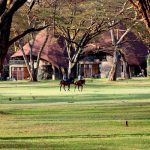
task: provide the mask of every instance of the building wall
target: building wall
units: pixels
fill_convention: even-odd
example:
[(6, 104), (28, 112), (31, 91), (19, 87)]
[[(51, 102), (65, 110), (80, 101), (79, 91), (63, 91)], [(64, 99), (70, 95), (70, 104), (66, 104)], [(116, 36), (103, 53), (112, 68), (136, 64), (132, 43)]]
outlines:
[[(98, 77), (107, 78), (111, 69), (113, 62), (113, 60), (111, 56), (107, 56), (106, 59), (107, 60), (99, 61), (97, 60), (92, 62), (84, 61), (79, 62), (78, 67), (78, 74), (83, 73), (85, 78), (96, 77)], [(118, 69), (117, 74), (118, 77), (121, 77), (122, 68), (121, 61), (118, 65)]]
[[(51, 79), (55, 80), (55, 75), (57, 79), (58, 77), (59, 79), (60, 73), (59, 75), (58, 69), (54, 69), (56, 68), (47, 62), (45, 61), (40, 61), (38, 75), (39, 77), (37, 78), (41, 79)], [(29, 73), (25, 64), (10, 64), (9, 67), (9, 78), (11, 79), (22, 80), (26, 80), (30, 78), (30, 77)], [(44, 65), (45, 66), (51, 66), (51, 70), (46, 70), (48, 71), (43, 70)], [(34, 64), (35, 66), (33, 67), (36, 67), (36, 62)], [(45, 71), (45, 73), (41, 73), (44, 71)], [(43, 78), (43, 75), (47, 77), (45, 77)]]
[(88, 61), (85, 62), (81, 63), (83, 64), (79, 63), (77, 69), (78, 67), (77, 73), (78, 71), (77, 75), (82, 74), (85, 78), (96, 77), (100, 77), (100, 63), (95, 63), (87, 62)]
[(9, 70), (10, 74), (9, 72), (9, 78), (19, 80), (23, 80), (29, 78), (29, 75), (26, 65), (16, 64), (18, 65), (11, 65), (9, 66)]

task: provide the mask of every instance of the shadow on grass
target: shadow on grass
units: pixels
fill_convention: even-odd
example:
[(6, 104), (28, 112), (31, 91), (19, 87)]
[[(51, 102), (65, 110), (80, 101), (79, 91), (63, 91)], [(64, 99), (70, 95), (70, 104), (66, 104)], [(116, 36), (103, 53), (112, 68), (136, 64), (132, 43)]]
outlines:
[(9, 104), (7, 103), (14, 104), (19, 104), (36, 103), (57, 103), (64, 102), (68, 103), (81, 102), (91, 101), (92, 102), (97, 101), (114, 100), (129, 100), (127, 101), (134, 100), (150, 100), (150, 94), (146, 94), (148, 93), (144, 94), (88, 94), (70, 95), (46, 96), (12, 96), (6, 96), (0, 95), (0, 103), (3, 104)]
[(134, 137), (138, 136), (136, 137), (143, 136), (150, 136), (150, 133), (134, 133), (132, 134), (119, 134), (103, 135), (97, 135), (99, 134), (95, 135), (89, 135), (91, 134), (87, 135), (72, 135), (56, 136), (42, 136), (26, 137), (0, 137), (0, 140), (26, 140), (41, 139), (61, 139), (76, 138), (107, 138), (122, 137)]

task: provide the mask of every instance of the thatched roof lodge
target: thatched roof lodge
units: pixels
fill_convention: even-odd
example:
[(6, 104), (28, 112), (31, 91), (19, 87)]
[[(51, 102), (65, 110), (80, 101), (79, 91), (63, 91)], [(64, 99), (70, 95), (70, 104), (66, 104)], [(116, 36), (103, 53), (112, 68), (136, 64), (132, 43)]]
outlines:
[[(98, 69), (101, 69), (103, 60), (103, 56), (108, 56), (109, 60), (113, 55), (114, 47), (113, 49), (112, 42), (110, 32), (107, 32), (102, 35), (96, 38), (96, 40), (92, 42), (85, 48), (84, 49), (82, 55), (82, 60), (80, 60), (77, 66), (77, 73), (85, 72), (84, 73), (86, 77), (93, 76), (91, 75), (103, 71)], [(55, 67), (59, 72), (61, 75), (61, 68), (67, 68), (67, 56), (65, 51), (65, 47), (63, 38), (58, 38), (54, 37), (52, 33), (50, 33), (48, 40), (44, 49), (41, 56), (41, 61), (45, 63), (41, 64), (42, 65), (51, 65)], [(126, 37), (124, 40), (124, 42), (121, 47), (127, 61), (131, 66), (141, 66), (145, 65), (146, 61), (146, 57), (148, 52), (146, 46), (139, 40), (137, 38), (134, 34), (130, 32)], [(33, 55), (36, 59), (39, 50), (44, 41), (46, 34), (45, 29), (37, 34), (32, 50), (33, 50)], [(15, 53), (15, 54), (10, 57), (13, 59), (23, 59), (21, 50), (20, 50)], [(28, 56), (29, 58), (30, 52), (30, 47), (28, 42), (23, 48), (24, 48), (26, 56)], [(93, 56), (96, 60), (96, 61), (91, 59), (87, 61), (86, 57), (90, 57)], [(121, 35), (123, 31), (118, 32), (119, 31), (119, 29), (116, 34), (119, 38)], [(11, 66), (11, 70), (13, 70), (13, 66)], [(93, 65), (96, 63), (97, 67)], [(94, 72), (94, 67), (96, 71)]]
[[(101, 73), (100, 77), (107, 77), (111, 67), (113, 59), (112, 59), (115, 47), (113, 46), (112, 42), (111, 33), (109, 32), (105, 32), (104, 34), (97, 37), (92, 43), (88, 44), (86, 48), (83, 51), (83, 55), (87, 57), (84, 57), (84, 62), (83, 60), (79, 62), (80, 67), (82, 71), (83, 72), (87, 75), (86, 76), (92, 75), (94, 72), (89, 69), (85, 69), (90, 71), (84, 71), (83, 67), (88, 67), (83, 64), (89, 64), (91, 63), (86, 60), (90, 59), (88, 57), (92, 56), (90, 57), (96, 56), (94, 58), (97, 63), (99, 63), (99, 66), (97, 66), (97, 70), (98, 70), (99, 67), (99, 71), (96, 71), (95, 70), (95, 74), (99, 74), (100, 71)], [(143, 44), (143, 42), (138, 39), (132, 32), (129, 32), (125, 37), (123, 40), (122, 44), (119, 45), (121, 50), (125, 57), (125, 58), (129, 65), (130, 66), (131, 76), (137, 76), (144, 68), (145, 72), (145, 76), (146, 74), (146, 60), (148, 52), (148, 51), (147, 47)], [(118, 41), (125, 31), (126, 30), (121, 30), (117, 29), (113, 31), (116, 39), (117, 39)], [(121, 60), (120, 63), (118, 67), (118, 76), (122, 76), (123, 78), (123, 63)], [(97, 61), (100, 60), (100, 62)]]
[[(148, 48), (144, 45), (142, 41), (141, 41), (136, 37), (134, 33), (130, 32), (129, 32), (125, 38), (124, 37), (123, 43), (120, 48), (123, 52), (127, 61), (130, 65), (140, 65), (144, 63), (145, 63), (148, 52)], [(113, 56), (114, 48), (112, 44), (112, 41), (110, 32), (105, 32), (104, 34), (99, 36), (94, 42), (90, 44), (84, 49), (83, 53), (85, 54), (96, 53), (94, 54), (101, 52), (107, 53), (109, 55)], [(119, 39), (121, 35), (126, 31), (123, 30), (116, 30), (115, 35), (115, 36)]]
[[(41, 60), (47, 61), (49, 63), (53, 64), (56, 68), (65, 67), (66, 67), (67, 63), (66, 62), (66, 57), (64, 53), (64, 46), (62, 42), (61, 44), (61, 39), (58, 39), (54, 37), (52, 33), (50, 33), (49, 36), (48, 40), (42, 52), (41, 56)], [(35, 59), (38, 55), (38, 53), (42, 45), (43, 44), (46, 37), (46, 34), (45, 29), (37, 34), (36, 38), (32, 47), (32, 55), (35, 56)], [(30, 47), (28, 42), (27, 44), (25, 44), (23, 48), (25, 52), (26, 56), (30, 56)], [(11, 58), (17, 58), (21, 57), (21, 59), (23, 55), (21, 50), (18, 50), (16, 53), (11, 56)]]
[[(40, 65), (40, 69), (41, 69), (45, 71), (46, 69), (47, 73), (47, 75), (45, 76), (49, 76), (49, 77), (43, 77), (46, 78), (51, 78), (53, 74), (49, 75), (48, 74), (50, 73), (47, 72), (51, 72), (56, 71), (58, 75), (56, 76), (60, 76), (61, 74), (61, 69), (66, 68), (67, 66), (67, 61), (66, 56), (64, 52), (64, 48), (63, 41), (61, 38), (57, 38), (52, 35), (54, 34), (50, 32), (49, 35), (49, 37), (45, 46), (42, 52), (41, 56)], [(21, 50), (18, 50), (16, 53), (11, 56), (10, 71), (10, 77), (14, 76), (19, 79), (25, 79), (29, 77), (29, 75), (27, 69), (24, 64), (26, 63), (20, 61), (23, 60), (23, 55)], [(35, 62), (36, 60), (40, 49), (43, 44), (46, 37), (46, 31), (44, 30), (40, 32), (39, 32), (36, 37), (34, 43), (32, 47), (32, 57), (33, 55)], [(23, 48), (28, 59), (29, 59), (30, 55), (30, 48), (31, 50), (29, 43), (28, 43), (24, 45)], [(18, 71), (14, 71), (19, 67), (23, 68), (22, 69), (22, 72), (18, 73)], [(19, 77), (16, 77), (19, 73), (20, 74)], [(32, 42), (31, 40), (30, 42)], [(14, 74), (16, 75), (13, 75)]]

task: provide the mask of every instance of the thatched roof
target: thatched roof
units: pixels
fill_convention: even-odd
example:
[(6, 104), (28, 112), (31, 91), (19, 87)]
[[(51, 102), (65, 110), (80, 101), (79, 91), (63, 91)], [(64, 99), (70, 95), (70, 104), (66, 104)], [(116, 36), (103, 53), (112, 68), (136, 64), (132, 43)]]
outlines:
[[(58, 68), (67, 66), (67, 56), (65, 55), (63, 38), (54, 38), (53, 34), (51, 32), (50, 35), (46, 45), (42, 53), (41, 58), (42, 59), (47, 61), (54, 65), (54, 66)], [(147, 47), (141, 42), (143, 41), (138, 40), (136, 36), (131, 32), (126, 36), (125, 41), (127, 41), (122, 44), (122, 48), (126, 58), (127, 62), (131, 65), (138, 65), (143, 63), (146, 61), (147, 51)], [(112, 42), (110, 32), (103, 33), (105, 34), (99, 36), (94, 42), (90, 44), (83, 50), (83, 54), (96, 53), (97, 53), (100, 51), (107, 53), (110, 55), (113, 55), (114, 47), (113, 49)], [(37, 34), (36, 39), (33, 46), (33, 55), (36, 56), (38, 55), (38, 52), (40, 48), (44, 42), (46, 35), (45, 29)], [(24, 48), (26, 56), (27, 55), (29, 55), (30, 51), (30, 47), (28, 42), (23, 48)], [(22, 54), (21, 50), (20, 50), (10, 57), (17, 57), (22, 56)], [(122, 36), (121, 35), (123, 31), (119, 32), (118, 36)]]
[[(63, 43), (61, 38), (54, 38), (53, 34), (51, 32), (48, 39), (48, 40), (45, 46), (41, 55), (41, 59), (42, 59), (52, 64), (56, 67), (58, 68), (63, 67), (65, 67), (67, 63), (63, 48)], [(43, 30), (42, 31), (38, 33), (35, 39), (35, 41), (32, 47), (32, 54), (37, 57), (39, 51), (44, 42), (46, 36), (46, 32), (47, 31)], [(28, 42), (23, 48), (27, 57), (28, 56), (30, 55), (30, 47)], [(22, 51), (20, 50), (15, 53), (15, 54), (11, 56), (12, 58), (16, 57), (20, 57), (23, 56)]]
[[(138, 65), (144, 63), (146, 61), (146, 57), (148, 53), (148, 48), (144, 45), (142, 41), (141, 41), (131, 32), (129, 32), (124, 39), (122, 44), (121, 47), (122, 50), (128, 63), (131, 65)], [(83, 54), (96, 53), (101, 52), (99, 51), (104, 52), (110, 55), (113, 55), (114, 49), (113, 44), (112, 46), (112, 41), (110, 32), (107, 32), (102, 35), (98, 36), (96, 40), (92, 43), (87, 45), (88, 46), (84, 49)], [(119, 37), (118, 38), (125, 32), (124, 30), (120, 30), (120, 32), (116, 30), (115, 35)]]

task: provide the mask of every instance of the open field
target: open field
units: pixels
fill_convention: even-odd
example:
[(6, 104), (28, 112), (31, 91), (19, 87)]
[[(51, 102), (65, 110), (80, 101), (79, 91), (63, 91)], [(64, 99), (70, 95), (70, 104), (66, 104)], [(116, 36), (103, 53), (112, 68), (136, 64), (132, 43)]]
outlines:
[[(148, 78), (135, 78), (131, 80), (120, 80), (116, 82), (110, 82), (105, 79), (88, 79), (82, 93), (78, 91), (74, 92), (74, 87), (72, 86), (70, 92), (59, 91), (59, 81), (43, 81), (36, 83), (14, 81), (0, 82), (0, 149), (5, 150), (15, 149), (20, 150), (64, 150), (146, 150), (150, 149), (150, 82)], [(125, 123), (126, 119), (128, 122), (128, 127), (126, 127)]]

